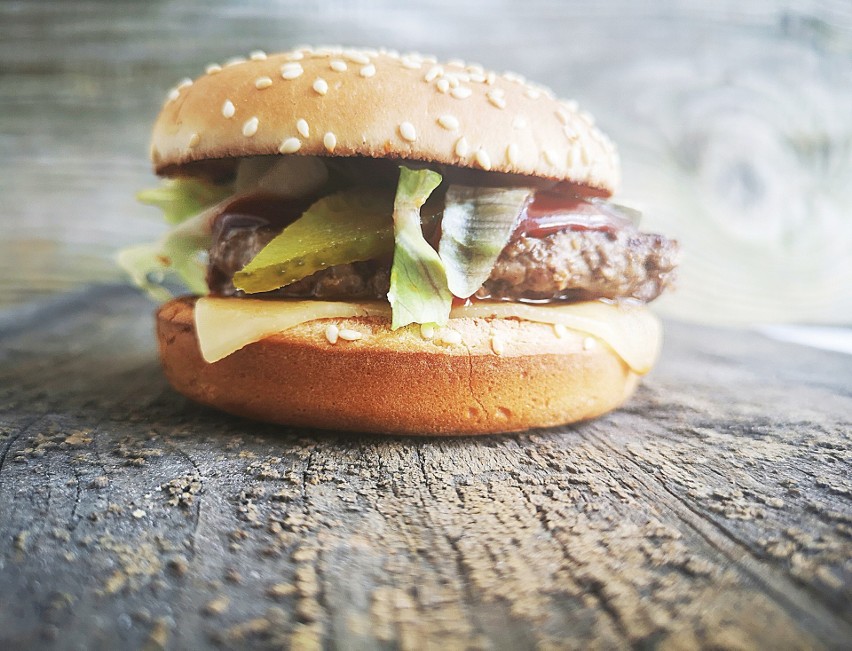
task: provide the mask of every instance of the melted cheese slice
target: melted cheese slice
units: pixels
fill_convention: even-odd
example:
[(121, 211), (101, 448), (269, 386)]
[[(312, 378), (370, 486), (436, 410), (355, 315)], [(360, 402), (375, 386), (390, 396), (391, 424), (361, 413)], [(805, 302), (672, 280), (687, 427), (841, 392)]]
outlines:
[[(320, 319), (374, 316), (391, 318), (390, 305), (384, 302), (344, 302), (284, 300), (278, 301), (201, 297), (195, 305), (195, 325), (203, 358), (209, 363), (213, 363), (248, 345), (306, 322)], [(473, 305), (453, 307), (450, 318), (512, 318), (541, 323), (560, 324), (567, 328), (602, 340), (636, 373), (643, 374), (649, 371), (658, 356), (661, 337), (660, 321), (644, 307), (611, 305), (598, 301), (580, 303), (536, 305), (506, 302), (477, 302)]]

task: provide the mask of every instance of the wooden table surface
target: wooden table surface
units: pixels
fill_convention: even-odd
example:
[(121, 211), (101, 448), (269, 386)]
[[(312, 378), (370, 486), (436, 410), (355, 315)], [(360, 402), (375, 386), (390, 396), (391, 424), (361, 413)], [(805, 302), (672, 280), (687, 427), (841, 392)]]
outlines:
[(345, 435), (252, 424), (192, 405), (168, 388), (156, 363), (149, 303), (128, 288), (103, 286), (3, 313), (0, 322), (0, 648), (301, 648), (510, 649), (541, 648), (782, 649), (847, 648), (852, 636), (852, 489), (849, 446), (852, 429), (852, 367), (848, 357), (768, 340), (757, 334), (669, 323), (663, 362), (625, 409), (587, 424), (504, 436), (442, 440)]
[[(258, 48), (274, 51), (302, 42), (377, 45), (455, 56), (522, 73), (582, 102), (622, 147), (626, 200), (646, 209), (646, 224), (681, 237), (688, 252), (681, 291), (662, 311), (703, 320), (819, 320), (849, 324), (852, 303), (852, 221), (848, 220), (852, 99), (852, 11), (848, 3), (753, 0), (723, 3), (544, 0), (485, 2), (242, 2), (223, 0), (120, 3), (48, 1), (0, 4), (0, 649), (203, 649), (207, 648), (476, 649), (844, 649), (852, 642), (852, 357), (772, 341), (746, 329), (722, 330), (669, 321), (662, 363), (626, 408), (589, 424), (496, 437), (441, 440), (358, 436), (266, 426), (226, 417), (189, 403), (168, 388), (157, 365), (151, 304), (122, 283), (112, 258), (118, 247), (156, 237), (163, 228), (132, 194), (154, 182), (146, 156), (149, 127), (169, 87), (208, 64)], [(788, 200), (787, 188), (797, 189), (805, 203)]]

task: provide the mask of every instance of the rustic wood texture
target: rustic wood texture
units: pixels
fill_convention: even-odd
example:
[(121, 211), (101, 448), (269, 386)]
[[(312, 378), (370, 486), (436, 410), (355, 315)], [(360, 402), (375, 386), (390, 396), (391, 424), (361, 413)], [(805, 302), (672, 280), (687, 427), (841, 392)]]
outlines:
[(848, 357), (770, 341), (754, 333), (669, 324), (664, 360), (626, 409), (587, 424), (508, 436), (439, 440), (356, 436), (272, 427), (229, 418), (189, 403), (167, 388), (155, 360), (150, 304), (129, 289), (103, 286), (0, 314), (0, 648), (311, 648), (584, 649), (589, 648), (842, 649), (852, 640), (852, 516), (849, 443), (852, 430), (852, 366)]
[(845, 649), (852, 639), (852, 499), (849, 440), (852, 429), (851, 358), (773, 342), (754, 333), (697, 328), (670, 322), (663, 362), (625, 409), (596, 421), (567, 428), (480, 439), (422, 440), (360, 436), (277, 428), (229, 418), (189, 403), (167, 388), (155, 358), (152, 306), (129, 289), (94, 284), (121, 280), (112, 258), (118, 247), (157, 237), (164, 226), (132, 194), (154, 182), (147, 159), (148, 129), (170, 85), (214, 62), (261, 47), (273, 52), (305, 41), (413, 49), (517, 71), (581, 101), (620, 146), (625, 167), (623, 200), (645, 209), (645, 225), (679, 236), (688, 252), (680, 294), (662, 309), (694, 319), (849, 321), (852, 294), (849, 208), (852, 9), (847, 1), (745, 0), (725, 3), (538, 0), (400, 2), (187, 0), (131, 2), (0, 2), (0, 306), (0, 340), (0, 649), (203, 649), (207, 648), (548, 649)]

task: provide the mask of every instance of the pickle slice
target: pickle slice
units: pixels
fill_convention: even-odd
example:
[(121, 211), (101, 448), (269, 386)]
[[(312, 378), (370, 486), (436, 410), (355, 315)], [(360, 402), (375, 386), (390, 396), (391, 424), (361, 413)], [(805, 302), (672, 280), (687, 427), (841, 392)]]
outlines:
[(298, 219), (287, 227), (264, 247), (245, 267), (234, 275), (234, 286), (248, 294), (270, 291), (286, 286), (323, 269), (336, 265), (368, 260), (392, 253), (394, 249), (393, 215), (394, 193), (359, 189), (342, 191), (318, 200)]

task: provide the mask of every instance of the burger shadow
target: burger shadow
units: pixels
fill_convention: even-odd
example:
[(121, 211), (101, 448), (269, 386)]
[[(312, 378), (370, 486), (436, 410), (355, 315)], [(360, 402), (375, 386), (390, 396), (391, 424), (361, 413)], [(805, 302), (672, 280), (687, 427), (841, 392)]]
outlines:
[[(2, 374), (8, 381), (0, 390), (0, 405), (25, 420), (43, 413), (64, 427), (96, 430), (116, 436), (150, 436), (153, 431), (160, 435), (203, 439), (206, 448), (221, 446), (239, 436), (247, 444), (265, 445), (274, 455), (308, 447), (331, 455), (360, 450), (374, 452), (391, 444), (404, 452), (426, 454), (431, 451), (469, 454), (471, 449), (524, 447), (541, 440), (582, 438), (584, 424), (500, 434), (443, 436), (382, 434), (335, 431), (261, 423), (226, 414), (188, 400), (168, 386), (159, 364), (149, 317), (151, 306), (145, 299), (124, 286), (94, 287), (40, 307), (33, 315), (19, 315), (4, 328), (5, 364)], [(37, 347), (25, 330), (46, 322), (78, 319), (90, 312), (97, 312), (106, 326), (103, 340), (85, 336), (85, 324), (72, 330), (39, 335)], [(16, 330), (11, 323), (22, 324)]]
[[(266, 423), (228, 414), (194, 402), (182, 396), (165, 384), (145, 407), (152, 417), (148, 422), (156, 422), (162, 433), (177, 432), (183, 437), (194, 434), (203, 436), (214, 445), (217, 440), (225, 442), (239, 436), (245, 446), (262, 446), (267, 456), (283, 455), (296, 450), (309, 448), (313, 452), (327, 456), (346, 455), (362, 456), (391, 448), (402, 454), (434, 451), (444, 453), (455, 451), (468, 454), (477, 449), (520, 448), (550, 439), (582, 438), (583, 429), (589, 425), (585, 422), (562, 426), (492, 434), (404, 434), (332, 430)], [(116, 415), (122, 417), (120, 410)]]

